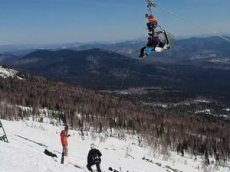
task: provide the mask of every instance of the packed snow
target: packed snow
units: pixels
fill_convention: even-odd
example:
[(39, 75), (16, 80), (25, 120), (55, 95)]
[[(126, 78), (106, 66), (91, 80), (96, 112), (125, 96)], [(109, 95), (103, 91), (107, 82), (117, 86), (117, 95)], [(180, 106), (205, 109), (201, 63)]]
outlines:
[[(5, 78), (11, 77), (15, 77), (18, 72), (18, 71), (12, 69), (6, 68), (0, 65), (0, 77)], [(19, 77), (17, 77), (20, 79), (23, 79)]]
[[(111, 167), (120, 172), (197, 172), (201, 171), (214, 172), (230, 172), (230, 164), (215, 166), (214, 160), (210, 160), (211, 164), (205, 168), (203, 165), (203, 160), (199, 157), (195, 162), (194, 157), (187, 155), (182, 157), (171, 151), (169, 156), (165, 156), (161, 155), (147, 146), (138, 146), (137, 136), (129, 134), (124, 134), (125, 136), (123, 140), (113, 137), (106, 136), (105, 134), (92, 132), (82, 136), (79, 131), (73, 130), (69, 131), (69, 154), (64, 164), (60, 164), (61, 154), (62, 148), (60, 140), (60, 131), (64, 128), (61, 126), (54, 126), (48, 123), (44, 123), (34, 122), (30, 120), (26, 121), (11, 121), (1, 120), (2, 122), (8, 137), (9, 143), (7, 143), (0, 141), (0, 171), (3, 172), (83, 172), (87, 171), (86, 166), (87, 155), (90, 148), (90, 144), (92, 143), (96, 144), (98, 149), (102, 152), (102, 161), (101, 166), (103, 172), (109, 172), (108, 168)], [(56, 154), (59, 158), (53, 158), (42, 153), (47, 149)]]

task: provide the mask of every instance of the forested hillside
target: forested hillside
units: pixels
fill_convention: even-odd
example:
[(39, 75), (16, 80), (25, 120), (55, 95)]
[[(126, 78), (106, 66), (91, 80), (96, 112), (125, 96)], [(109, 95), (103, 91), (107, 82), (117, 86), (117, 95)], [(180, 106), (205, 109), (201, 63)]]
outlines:
[(181, 109), (165, 109), (161, 107), (154, 107), (146, 105), (132, 103), (124, 99), (106, 95), (99, 94), (77, 87), (61, 83), (53, 82), (40, 77), (36, 77), (20, 73), (16, 73), (20, 78), (15, 77), (1, 78), (0, 81), (0, 118), (15, 120), (26, 118), (32, 113), (34, 119), (41, 121), (43, 117), (39, 115), (40, 110), (46, 108), (50, 110), (47, 115), (60, 121), (65, 121), (70, 124), (73, 128), (79, 129), (80, 131), (87, 130), (93, 125), (98, 132), (103, 132), (113, 128), (141, 135), (140, 142), (144, 142), (166, 153), (169, 150), (176, 150), (182, 153), (187, 151), (194, 155), (201, 154), (215, 155), (219, 154), (221, 160), (225, 160), (230, 154), (230, 126), (229, 121), (221, 120), (217, 120), (214, 118), (208, 118), (192, 114), (188, 111)]

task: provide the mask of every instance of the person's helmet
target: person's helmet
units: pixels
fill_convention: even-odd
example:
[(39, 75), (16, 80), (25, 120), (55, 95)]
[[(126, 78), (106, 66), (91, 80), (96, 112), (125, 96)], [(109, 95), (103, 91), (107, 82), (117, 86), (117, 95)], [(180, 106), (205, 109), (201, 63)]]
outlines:
[(146, 14), (145, 13), (145, 17), (148, 17), (150, 15)]
[(94, 143), (93, 142), (90, 146), (91, 149), (94, 149), (96, 147)]

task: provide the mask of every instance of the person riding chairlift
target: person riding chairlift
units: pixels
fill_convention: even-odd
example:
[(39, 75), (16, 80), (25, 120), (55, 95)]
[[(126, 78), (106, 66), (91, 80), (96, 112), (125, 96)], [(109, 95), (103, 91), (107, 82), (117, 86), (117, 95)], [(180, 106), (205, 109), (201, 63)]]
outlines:
[(154, 29), (157, 27), (158, 23), (157, 19), (151, 14), (149, 15), (150, 14), (145, 14), (145, 16), (148, 20), (147, 26), (150, 33), (148, 34), (154, 34)]
[(160, 49), (164, 49), (162, 48), (166, 45), (163, 43), (162, 43), (158, 37), (159, 36), (155, 36), (153, 37), (148, 37), (148, 41), (146, 45), (147, 46), (145, 46), (141, 48), (139, 57), (142, 58), (149, 55), (154, 51), (155, 51), (156, 48)]

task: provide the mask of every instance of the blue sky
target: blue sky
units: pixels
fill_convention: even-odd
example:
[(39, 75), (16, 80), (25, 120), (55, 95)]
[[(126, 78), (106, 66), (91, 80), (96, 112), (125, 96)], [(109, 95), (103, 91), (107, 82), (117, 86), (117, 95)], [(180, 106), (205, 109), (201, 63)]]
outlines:
[[(146, 21), (144, 15), (146, 12), (146, 7), (145, 0), (0, 0), (0, 44), (26, 44), (30, 43), (34, 44), (49, 43), (79, 42), (100, 41), (116, 41), (140, 38), (146, 36)], [(209, 34), (213, 32), (220, 34), (230, 34), (230, 9), (230, 0), (157, 0), (158, 8), (154, 9), (154, 14), (158, 19), (160, 25), (177, 37)], [(166, 13), (163, 9), (169, 10)], [(183, 17), (178, 19), (176, 16)], [(168, 14), (173, 12), (173, 15)]]

